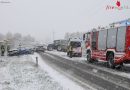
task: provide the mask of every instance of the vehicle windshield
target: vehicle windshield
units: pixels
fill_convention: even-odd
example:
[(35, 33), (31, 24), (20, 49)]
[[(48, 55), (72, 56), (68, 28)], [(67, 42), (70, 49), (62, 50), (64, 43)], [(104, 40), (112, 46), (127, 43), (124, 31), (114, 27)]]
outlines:
[(70, 45), (74, 48), (81, 47), (81, 43), (79, 42), (71, 42)]

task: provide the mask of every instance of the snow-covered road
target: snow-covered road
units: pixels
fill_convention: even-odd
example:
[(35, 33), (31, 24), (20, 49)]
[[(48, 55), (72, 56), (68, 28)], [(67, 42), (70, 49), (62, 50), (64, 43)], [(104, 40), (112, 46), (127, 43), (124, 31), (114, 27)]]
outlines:
[[(86, 62), (86, 58), (84, 57), (77, 57), (69, 58), (65, 52), (60, 52), (53, 50), (55, 51), (48, 51), (46, 52), (60, 57), (67, 59), (65, 60), (71, 60), (76, 62), (85, 63)], [(122, 72), (118, 71), (120, 72), (114, 70), (108, 69), (110, 68), (102, 67), (101, 68), (102, 70), (103, 68), (105, 72), (107, 70), (109, 72), (113, 72), (115, 74), (125, 77), (130, 78), (130, 71), (126, 73), (127, 72)], [(130, 64), (124, 64), (125, 68), (126, 68), (130, 69)], [(100, 66), (100, 64), (102, 64), (104, 63), (102, 62), (97, 63), (99, 64), (98, 66)], [(96, 66), (97, 65), (93, 66), (96, 67)], [(97, 67), (99, 68), (101, 67), (99, 67)]]
[(66, 52), (60, 52), (55, 50), (53, 51), (47, 51), (45, 52), (50, 53), (56, 55), (57, 55), (68, 60), (71, 60), (79, 62), (83, 62), (87, 60), (86, 57), (74, 57), (72, 58), (68, 57)]
[[(100, 65), (100, 62), (96, 63), (95, 61), (95, 64), (91, 64), (85, 63), (85, 59), (79, 57), (69, 58), (67, 57), (66, 53), (62, 52), (52, 51), (48, 51), (50, 52), (46, 52), (46, 54), (45, 54), (40, 54), (44, 57), (43, 58), (47, 56), (45, 55), (47, 54), (48, 56), (49, 54), (48, 59), (49, 61), (55, 64), (60, 68), (66, 68), (66, 71), (68, 70), (73, 72), (74, 73), (69, 73), (74, 76), (77, 75), (79, 75), (80, 73), (80, 77), (81, 79), (81, 76), (84, 80), (83, 80), (81, 81), (86, 82), (84, 81), (85, 79), (87, 81), (89, 81), (93, 83), (94, 84), (89, 84), (91, 85), (95, 84), (99, 86), (100, 87), (102, 87), (107, 90), (113, 90), (114, 87), (114, 90), (126, 90), (130, 88), (129, 82), (130, 80), (130, 76), (129, 72), (121, 71), (110, 69), (105, 67), (105, 65), (104, 67), (102, 62)], [(130, 67), (126, 67), (124, 68), (128, 68)], [(49, 58), (50, 57), (52, 58)], [(65, 71), (64, 69), (63, 70)], [(81, 74), (82, 73), (82, 76)]]

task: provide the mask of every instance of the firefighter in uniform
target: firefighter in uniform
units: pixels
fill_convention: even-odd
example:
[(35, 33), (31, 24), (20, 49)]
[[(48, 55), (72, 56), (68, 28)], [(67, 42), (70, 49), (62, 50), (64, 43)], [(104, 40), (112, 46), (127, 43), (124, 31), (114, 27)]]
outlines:
[(69, 48), (69, 57), (72, 58), (72, 53), (73, 53), (72, 49), (72, 45), (70, 45)]
[(10, 47), (11, 46), (7, 45), (7, 53), (9, 53)]
[(4, 56), (5, 50), (5, 48), (3, 44), (1, 47), (1, 56)]

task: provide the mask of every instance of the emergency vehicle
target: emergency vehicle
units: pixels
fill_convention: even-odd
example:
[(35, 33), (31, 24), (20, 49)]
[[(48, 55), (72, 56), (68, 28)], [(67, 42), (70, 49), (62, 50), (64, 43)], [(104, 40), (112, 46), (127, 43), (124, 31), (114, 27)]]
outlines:
[[(77, 56), (81, 57), (82, 55), (82, 46), (81, 48), (82, 41), (80, 39), (76, 38), (71, 38), (68, 43), (68, 46), (67, 55), (70, 56), (70, 52), (72, 51), (72, 56)], [(72, 47), (72, 49), (69, 48)]]
[(99, 60), (106, 61), (108, 62), (108, 66), (112, 68), (113, 68), (118, 65), (123, 65), (123, 63), (130, 63), (130, 24), (129, 20), (126, 20), (122, 21), (115, 23), (114, 24), (112, 27), (104, 29), (93, 31), (91, 33), (87, 34), (89, 36), (86, 39), (86, 53), (87, 61), (89, 62), (93, 62), (95, 60)]

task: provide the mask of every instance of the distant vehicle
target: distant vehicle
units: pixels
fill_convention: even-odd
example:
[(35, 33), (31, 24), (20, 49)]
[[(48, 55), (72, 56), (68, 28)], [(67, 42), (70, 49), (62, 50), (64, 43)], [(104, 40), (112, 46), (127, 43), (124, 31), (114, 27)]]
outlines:
[(66, 52), (67, 51), (67, 47), (68, 41), (63, 39), (59, 40), (54, 40), (54, 49), (56, 49), (58, 51), (62, 51)]
[[(69, 57), (71, 50), (72, 52), (72, 56), (77, 56), (81, 57), (82, 55), (81, 41), (82, 40), (76, 39), (70, 39), (69, 44), (68, 42), (68, 47), (67, 54)], [(71, 45), (72, 49), (72, 50), (69, 49)]]
[(12, 49), (8, 51), (8, 56), (16, 56), (20, 55), (33, 54), (35, 52), (31, 49), (23, 48), (20, 48), (16, 49)]
[(52, 51), (54, 47), (54, 44), (49, 44), (47, 47), (47, 49), (48, 51)]
[(18, 50), (17, 49), (13, 49), (8, 51), (8, 56), (15, 56), (19, 55)]
[(45, 52), (45, 50), (46, 50), (44, 46), (37, 46), (35, 51), (38, 52)]
[(28, 54), (33, 54), (33, 50), (31, 49), (24, 48), (20, 48), (19, 50), (18, 48), (18, 53), (19, 55)]

